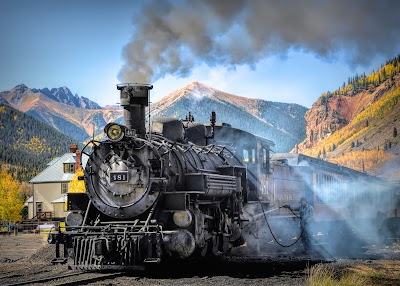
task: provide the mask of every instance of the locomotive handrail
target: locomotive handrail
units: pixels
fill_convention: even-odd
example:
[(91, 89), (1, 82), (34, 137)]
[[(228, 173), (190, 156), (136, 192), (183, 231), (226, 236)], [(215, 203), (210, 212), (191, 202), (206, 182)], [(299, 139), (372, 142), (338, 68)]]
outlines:
[(139, 222), (141, 222), (137, 219), (133, 221), (114, 221), (104, 222), (100, 222), (100, 224), (133, 224), (134, 226)]
[[(228, 146), (218, 146), (214, 144), (211, 144), (204, 146), (201, 148), (194, 144), (190, 142), (188, 143), (179, 143), (180, 146), (184, 146), (190, 148), (197, 149), (201, 152), (208, 149), (209, 148), (213, 149), (216, 147), (221, 147), (221, 149), (229, 150), (230, 149), (226, 147)], [(152, 137), (155, 137), (171, 144), (173, 144), (174, 147), (177, 142), (175, 141), (173, 141), (161, 136), (156, 134), (152, 134)], [(231, 151), (228, 152), (231, 153)], [(216, 152), (215, 154), (217, 154)]]
[[(102, 230), (113, 229), (120, 229), (124, 227), (128, 227), (132, 228), (136, 227), (137, 228), (143, 228), (144, 224), (142, 226), (142, 224), (134, 226), (128, 225), (122, 225), (114, 224), (116, 225), (110, 224), (106, 224), (108, 225), (98, 226), (83, 226), (80, 228), (85, 229), (98, 229)], [(71, 226), (66, 226), (66, 228), (77, 229), (77, 227)], [(156, 228), (158, 226), (156, 225), (148, 225), (148, 227), (152, 227)]]
[[(75, 227), (67, 226), (64, 228), (67, 230), (62, 233), (67, 234), (71, 234), (79, 236), (96, 235), (104, 236), (108, 234), (113, 235), (119, 235), (117, 234), (126, 235), (138, 235), (155, 234), (160, 233), (162, 237), (166, 234), (174, 234), (180, 232), (177, 230), (163, 230), (161, 225), (150, 224), (146, 225), (144, 221), (139, 222), (143, 224), (133, 226), (128, 224), (119, 226), (117, 225), (112, 226), (115, 222), (110, 223), (105, 226), (84, 226), (83, 229), (87, 231), (79, 230)], [(140, 230), (128, 230), (131, 228), (135, 228)], [(146, 226), (147, 230), (143, 230)], [(109, 233), (105, 231), (113, 231)], [(154, 230), (149, 230), (149, 229), (156, 229)], [(127, 223), (132, 223), (131, 221)]]
[(93, 140), (88, 141), (86, 145), (83, 148), (80, 155), (80, 160), (81, 158), (80, 162), (81, 162), (80, 164), (82, 165), (82, 154), (84, 154), (88, 156), (92, 155), (84, 151), (89, 145), (91, 142), (94, 146), (95, 144), (93, 143), (100, 143), (98, 144), (102, 143), (102, 142), (95, 140), (91, 139)]
[(158, 203), (158, 196), (152, 207), (150, 210), (149, 214), (146, 220), (144, 225), (140, 230), (140, 231), (145, 229), (147, 228), (151, 218)]
[(168, 230), (160, 231), (162, 230), (158, 231), (144, 231), (140, 232), (126, 231), (128, 232), (123, 231), (117, 232), (119, 231), (115, 231), (111, 233), (105, 233), (100, 231), (86, 232), (68, 231), (64, 231), (63, 234), (67, 234), (79, 236), (83, 236), (85, 237), (89, 235), (99, 235), (103, 236), (107, 234), (112, 235), (122, 235), (126, 234), (131, 235), (138, 235), (155, 234), (159, 233), (163, 236), (165, 234), (174, 234), (180, 232), (176, 230)]
[[(105, 231), (109, 230), (122, 229), (127, 227), (132, 228), (133, 228), (133, 226), (125, 225), (119, 225), (121, 226), (116, 225), (112, 226), (110, 223), (110, 225), (100, 226), (84, 226), (81, 228), (83, 232), (83, 229), (94, 230), (98, 230)], [(78, 231), (77, 228), (78, 227), (69, 226), (64, 227), (67, 229), (72, 229)], [(155, 225), (147, 225), (148, 228), (156, 228), (159, 226)], [(134, 228), (138, 228), (143, 229), (143, 227), (146, 225), (139, 225)], [(139, 232), (141, 232), (140, 230)]]

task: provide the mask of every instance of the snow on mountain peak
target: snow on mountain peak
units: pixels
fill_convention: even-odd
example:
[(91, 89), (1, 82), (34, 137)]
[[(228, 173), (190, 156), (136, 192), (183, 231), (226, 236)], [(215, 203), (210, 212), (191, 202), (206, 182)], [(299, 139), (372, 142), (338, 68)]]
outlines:
[(202, 84), (198, 82), (194, 82), (188, 85), (183, 88), (185, 94), (191, 95), (196, 99), (200, 99), (205, 97), (209, 97), (213, 96), (216, 92), (216, 90), (206, 85)]

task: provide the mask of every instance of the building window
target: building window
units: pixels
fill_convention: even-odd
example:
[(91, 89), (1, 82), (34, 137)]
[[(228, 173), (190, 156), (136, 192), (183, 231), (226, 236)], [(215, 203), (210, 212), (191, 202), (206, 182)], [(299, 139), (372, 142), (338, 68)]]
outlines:
[(63, 194), (68, 192), (68, 183), (61, 183), (61, 193)]
[(65, 164), (64, 165), (64, 173), (74, 173), (75, 171), (75, 164), (71, 164), (67, 163)]
[(42, 212), (42, 202), (36, 202), (36, 210), (37, 214), (38, 212)]

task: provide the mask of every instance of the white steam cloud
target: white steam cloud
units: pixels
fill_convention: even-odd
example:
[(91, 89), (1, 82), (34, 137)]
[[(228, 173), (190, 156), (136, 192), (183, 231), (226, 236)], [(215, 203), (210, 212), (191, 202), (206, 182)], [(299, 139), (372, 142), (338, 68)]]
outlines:
[(289, 49), (302, 50), (327, 59), (333, 58), (345, 49), (350, 64), (367, 64), (372, 57), (378, 55), (392, 56), (398, 53), (400, 36), (400, 22), (398, 18), (400, 2), (395, 0), (356, 0), (352, 1), (340, 0), (285, 0), (281, 1), (265, 0), (205, 0), (191, 1), (187, 0), (163, 1), (148, 1), (134, 16), (135, 32), (130, 42), (124, 47), (123, 54), (125, 62), (119, 73), (119, 80), (126, 82), (152, 82), (169, 74), (179, 77), (187, 77), (193, 68), (203, 63), (212, 66), (220, 65), (233, 68), (237, 65), (246, 64), (253, 67), (259, 60), (272, 54), (285, 55)]

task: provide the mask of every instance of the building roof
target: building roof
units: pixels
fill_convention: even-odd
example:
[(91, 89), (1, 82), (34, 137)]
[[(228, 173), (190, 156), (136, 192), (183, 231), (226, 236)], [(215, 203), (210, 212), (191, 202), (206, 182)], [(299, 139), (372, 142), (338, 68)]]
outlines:
[(66, 200), (66, 195), (63, 195), (63, 196), (55, 200), (51, 201), (52, 205), (54, 203), (64, 203)]
[(64, 163), (70, 163), (75, 164), (76, 163), (75, 156), (73, 156), (67, 159), (67, 160), (62, 163), (66, 164)]
[[(31, 183), (40, 183), (63, 182), (67, 182), (71, 181), (74, 174), (72, 173), (64, 173), (64, 168), (63, 164), (68, 163), (76, 163), (76, 153), (66, 153), (61, 156), (54, 159), (48, 163), (46, 168), (36, 176), (29, 181)], [(82, 167), (85, 167), (88, 159), (88, 155), (82, 154)]]
[(57, 157), (55, 158), (48, 163), (47, 166), (50, 166), (51, 165), (59, 159), (61, 157)]
[(29, 203), (33, 203), (33, 196), (31, 196), (25, 201), (24, 206), (28, 206)]

